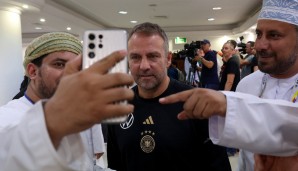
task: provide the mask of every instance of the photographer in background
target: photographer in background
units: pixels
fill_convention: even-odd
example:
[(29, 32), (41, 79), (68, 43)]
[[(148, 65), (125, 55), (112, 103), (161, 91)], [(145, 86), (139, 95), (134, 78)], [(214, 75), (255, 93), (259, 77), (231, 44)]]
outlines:
[(205, 55), (203, 56), (199, 55), (199, 61), (202, 65), (201, 76), (201, 80), (202, 86), (203, 88), (207, 88), (215, 90), (218, 90), (219, 86), (219, 81), (217, 64), (217, 60), (216, 53), (212, 50), (210, 49), (211, 45), (209, 40), (205, 39), (202, 42), (201, 48), (203, 51)]
[(252, 68), (251, 70), (252, 65), (252, 61), (254, 57), (254, 53), (253, 51), (254, 47), (254, 43), (253, 41), (249, 41), (246, 44), (246, 46), (245, 50), (247, 54), (244, 58), (240, 60), (241, 74), (241, 79), (242, 79), (246, 76), (252, 73)]
[(186, 44), (185, 47), (186, 55), (184, 65), (185, 72), (186, 74), (186, 82), (191, 85), (195, 87), (200, 87), (200, 75), (199, 70), (198, 70), (200, 66), (198, 62), (199, 60), (198, 55), (197, 57), (197, 52), (200, 48), (201, 44), (200, 40), (195, 42), (190, 43), (192, 44)]

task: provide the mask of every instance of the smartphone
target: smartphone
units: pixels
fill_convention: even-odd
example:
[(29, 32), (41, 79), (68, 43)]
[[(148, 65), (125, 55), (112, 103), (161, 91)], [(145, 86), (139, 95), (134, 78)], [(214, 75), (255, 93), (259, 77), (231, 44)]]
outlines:
[[(83, 41), (83, 57), (82, 66), (84, 70), (97, 61), (100, 60), (113, 52), (117, 50), (120, 50), (127, 49), (127, 32), (124, 30), (87, 30), (84, 32)], [(128, 73), (128, 64), (127, 57), (125, 57), (125, 59), (115, 65), (109, 72), (114, 73), (112, 72), (117, 72)], [(110, 118), (102, 121), (102, 123), (113, 124), (125, 122), (127, 118), (127, 116), (122, 116), (120, 117)], [(127, 104), (127, 101), (121, 101), (122, 104), (125, 105)]]

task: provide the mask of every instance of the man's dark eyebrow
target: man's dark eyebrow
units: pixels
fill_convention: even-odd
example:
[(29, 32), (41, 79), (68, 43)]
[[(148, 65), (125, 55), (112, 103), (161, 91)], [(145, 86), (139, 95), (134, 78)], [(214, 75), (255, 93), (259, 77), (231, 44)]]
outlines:
[[(156, 55), (160, 56), (160, 53), (156, 51), (152, 52), (150, 52), (146, 53), (146, 56), (151, 55)], [(136, 53), (131, 53), (127, 56), (142, 56), (140, 54)]]
[(160, 53), (156, 51), (152, 52), (150, 52), (145, 55), (160, 55)]
[(274, 33), (277, 34), (275, 33), (282, 34), (280, 31), (276, 30), (270, 30), (267, 32), (272, 33)]
[(57, 62), (55, 61), (67, 62), (68, 60), (63, 59), (58, 57), (59, 58), (57, 58), (53, 61)]
[(128, 57), (133, 56), (141, 56), (137, 53), (132, 53), (128, 54)]
[(58, 57), (49, 63), (53, 64), (51, 65), (55, 65), (57, 63), (61, 63), (65, 64), (70, 60), (66, 60)]
[[(282, 33), (278, 30), (274, 29), (270, 30), (266, 30), (266, 32), (271, 33)], [(263, 32), (261, 30), (257, 29), (255, 31), (256, 33)]]

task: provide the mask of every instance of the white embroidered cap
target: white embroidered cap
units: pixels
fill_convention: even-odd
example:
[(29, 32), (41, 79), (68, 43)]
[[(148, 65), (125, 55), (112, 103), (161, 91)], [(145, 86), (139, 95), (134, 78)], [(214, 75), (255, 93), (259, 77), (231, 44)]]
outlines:
[(295, 25), (298, 25), (298, 0), (263, 0), (263, 4), (262, 7), (258, 20), (263, 19), (275, 20), (288, 23)]

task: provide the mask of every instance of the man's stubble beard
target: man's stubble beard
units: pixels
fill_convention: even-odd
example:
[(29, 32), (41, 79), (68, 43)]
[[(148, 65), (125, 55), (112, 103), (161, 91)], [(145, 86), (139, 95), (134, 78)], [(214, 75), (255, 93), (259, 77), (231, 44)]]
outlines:
[[(286, 59), (287, 60), (282, 60), (276, 61), (276, 62), (273, 66), (269, 68), (265, 67), (263, 67), (262, 63), (258, 63), (259, 70), (265, 73), (271, 74), (274, 75), (279, 75), (284, 73), (288, 71), (288, 69), (292, 67), (295, 63), (297, 59), (298, 55), (298, 47), (297, 44), (293, 51)], [(268, 55), (271, 56), (272, 56), (276, 57), (276, 53), (272, 53)], [(258, 52), (261, 53), (268, 53), (266, 52)], [(264, 66), (266, 66), (265, 64)]]
[[(41, 79), (39, 83), (39, 85), (38, 90), (40, 95), (42, 99), (46, 99), (51, 98), (54, 94), (56, 90), (57, 86), (50, 88), (52, 87), (48, 87), (48, 85), (47, 85), (45, 80), (43, 79), (47, 79), (43, 77), (41, 72), (39, 69), (39, 73), (38, 73)], [(55, 84), (58, 85), (58, 82)]]
[(165, 75), (163, 74), (157, 74), (159, 75), (154, 75), (155, 79), (155, 81), (153, 82), (146, 82), (142, 81), (139, 79), (137, 79), (137, 83), (139, 87), (144, 88), (142, 89), (153, 91), (158, 89), (158, 88), (161, 84), (163, 79), (165, 79)]

